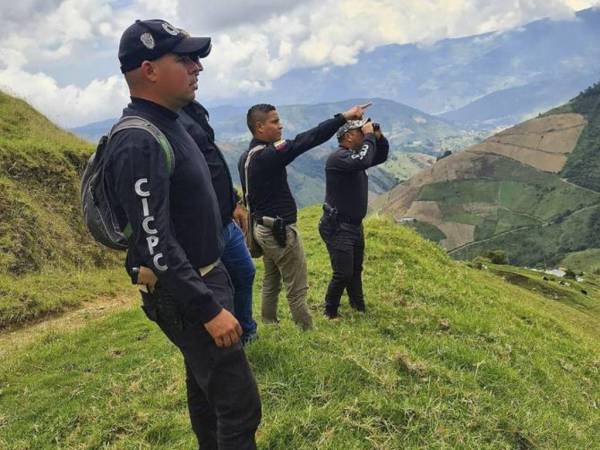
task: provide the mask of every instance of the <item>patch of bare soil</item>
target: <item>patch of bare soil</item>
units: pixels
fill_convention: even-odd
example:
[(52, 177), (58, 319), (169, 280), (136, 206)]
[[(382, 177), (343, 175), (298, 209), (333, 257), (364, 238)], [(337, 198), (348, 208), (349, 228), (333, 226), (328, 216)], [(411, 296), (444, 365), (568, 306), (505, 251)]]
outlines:
[(80, 328), (113, 313), (133, 308), (139, 306), (140, 299), (134, 288), (129, 293), (125, 293), (117, 297), (101, 298), (86, 303), (80, 308), (27, 325), (22, 325), (18, 327), (5, 329), (0, 332), (0, 360), (8, 351), (9, 348), (12, 353), (16, 349), (22, 348), (28, 345), (41, 335), (56, 331), (73, 330)]
[(424, 185), (449, 181), (459, 179), (473, 179), (478, 177), (479, 165), (475, 162), (481, 158), (481, 155), (464, 151), (441, 160), (437, 162), (430, 168), (420, 172), (405, 182), (388, 193), (384, 194), (377, 199), (377, 202), (372, 205), (374, 210), (384, 213), (391, 214), (397, 221), (404, 217), (413, 217), (408, 212), (413, 202), (417, 201), (418, 196), (421, 189)]
[(568, 154), (572, 152), (587, 122), (583, 116), (571, 113), (554, 115), (530, 120), (492, 136), (483, 142), (468, 149), (471, 152), (493, 153), (506, 156), (544, 171), (557, 173), (561, 171), (566, 162)]
[(436, 226), (441, 223), (443, 219), (442, 214), (437, 202), (433, 201), (414, 201), (411, 206), (407, 213), (407, 216), (416, 218), (420, 221), (430, 223)]
[(473, 225), (453, 222), (446, 222), (436, 226), (448, 237), (439, 243), (446, 249), (452, 249), (464, 245), (473, 241), (474, 237), (475, 226)]

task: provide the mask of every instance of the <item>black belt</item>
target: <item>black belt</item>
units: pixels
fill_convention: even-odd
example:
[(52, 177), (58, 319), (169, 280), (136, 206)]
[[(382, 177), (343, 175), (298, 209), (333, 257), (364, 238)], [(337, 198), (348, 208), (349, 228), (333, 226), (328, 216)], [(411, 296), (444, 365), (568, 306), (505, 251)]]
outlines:
[(362, 223), (362, 219), (355, 219), (340, 213), (336, 208), (330, 206), (328, 203), (323, 204), (323, 209), (326, 215), (341, 223), (345, 223), (357, 226), (360, 226)]
[[(253, 215), (254, 220), (257, 224), (261, 225), (266, 226), (263, 220), (263, 216)], [(292, 222), (284, 220), (283, 219), (284, 225), (292, 225), (296, 222)]]
[(353, 219), (349, 217), (345, 216), (338, 216), (338, 221), (342, 223), (347, 223), (352, 225), (359, 226), (362, 224), (362, 219), (360, 220)]

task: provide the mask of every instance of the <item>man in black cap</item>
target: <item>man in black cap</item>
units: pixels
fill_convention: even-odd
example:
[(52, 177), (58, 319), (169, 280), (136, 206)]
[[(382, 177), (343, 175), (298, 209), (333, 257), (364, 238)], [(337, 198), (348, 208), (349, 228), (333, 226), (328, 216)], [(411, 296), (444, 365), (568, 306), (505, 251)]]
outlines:
[(325, 316), (331, 319), (339, 317), (338, 310), (343, 290), (347, 291), (351, 307), (362, 312), (366, 311), (362, 286), (362, 272), (365, 247), (362, 220), (366, 216), (368, 200), (368, 178), (366, 169), (387, 161), (389, 149), (388, 141), (381, 132), (379, 125), (366, 120), (349, 121), (340, 128), (337, 133), (339, 148), (329, 156), (326, 165), (326, 195), (323, 215), (319, 224), (319, 232), (327, 247), (330, 257), (333, 274), (327, 290), (325, 301)]
[(244, 240), (243, 230), (246, 226), (247, 210), (239, 203), (240, 199), (233, 186), (232, 178), (224, 156), (215, 141), (214, 131), (210, 124), (208, 111), (197, 101), (193, 101), (182, 109), (179, 114), (179, 119), (203, 153), (211, 173), (212, 183), (218, 200), (223, 229), (224, 250), (221, 259), (231, 277), (234, 288), (234, 313), (242, 328), (241, 342), (245, 344), (257, 337), (257, 325), (252, 315), (252, 290), (255, 273), (255, 267)]
[[(130, 229), (126, 265), (135, 283), (148, 284), (146, 293), (142, 290), (143, 309), (181, 351), (185, 362), (188, 405), (192, 426), (202, 449), (256, 449), (254, 435), (260, 421), (260, 401), (256, 384), (240, 343), (241, 327), (233, 315), (233, 295), (230, 277), (219, 259), (223, 250), (221, 218), (208, 167), (201, 151), (178, 120), (178, 111), (194, 99), (201, 59), (210, 53), (210, 38), (196, 38), (162, 20), (137, 21), (124, 32), (119, 45), (119, 58), (131, 95), (131, 103), (124, 109), (122, 118), (136, 116), (159, 129), (165, 139), (159, 138), (145, 129), (127, 128), (110, 135), (105, 173), (108, 195), (121, 229)], [(141, 279), (137, 267), (150, 268), (152, 277)]]
[[(253, 136), (249, 149), (241, 155), (238, 166), (239, 173), (243, 189), (247, 191), (251, 211), (256, 222), (253, 232), (257, 242), (263, 250), (264, 274), (262, 290), (262, 318), (264, 323), (274, 323), (278, 322), (277, 311), (278, 297), (283, 279), (292, 318), (299, 327), (305, 330), (312, 328), (312, 319), (306, 301), (308, 287), (306, 259), (298, 230), (295, 224), (297, 219), (297, 207), (288, 185), (286, 166), (307, 151), (329, 140), (335, 133), (337, 129), (349, 120), (362, 118), (364, 108), (368, 105), (356, 106), (325, 121), (313, 128), (298, 135), (292, 140), (282, 140), (282, 127), (276, 107), (268, 104), (259, 104), (250, 108), (247, 114), (247, 124)], [(249, 176), (246, 181), (246, 170)]]

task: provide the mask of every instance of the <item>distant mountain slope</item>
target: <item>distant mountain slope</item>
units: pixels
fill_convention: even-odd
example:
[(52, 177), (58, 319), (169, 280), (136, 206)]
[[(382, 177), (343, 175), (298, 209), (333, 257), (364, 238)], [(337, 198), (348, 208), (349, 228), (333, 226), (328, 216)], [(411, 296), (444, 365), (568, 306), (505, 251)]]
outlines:
[(600, 119), (597, 115), (600, 87), (594, 86), (562, 107), (493, 136), (481, 143), (444, 159), (376, 200), (372, 208), (392, 214), (399, 221), (418, 220), (412, 224), (424, 235), (439, 242), (458, 258), (471, 258), (487, 250), (502, 249), (508, 252), (512, 262), (521, 265), (556, 264), (568, 254), (592, 248), (600, 248), (600, 188), (600, 172), (597, 168), (600, 152), (596, 139)]
[(491, 129), (517, 123), (535, 116), (554, 107), (563, 103), (577, 93), (584, 86), (588, 86), (596, 80), (598, 74), (587, 74), (583, 76), (566, 76), (551, 80), (537, 81), (521, 86), (498, 90), (482, 97), (463, 107), (440, 115), (442, 117), (463, 126), (479, 129)]
[[(590, 9), (578, 12), (575, 20), (539, 20), (511, 30), (461, 38), (444, 40), (431, 45), (387, 45), (359, 54), (356, 64), (292, 70), (273, 82), (273, 89), (256, 95), (254, 99), (282, 104), (331, 102), (347, 97), (349, 92), (370, 96), (387, 98), (410, 105), (430, 113), (448, 113), (447, 117), (467, 124), (492, 128), (499, 125), (512, 125), (574, 97), (577, 93), (597, 80), (600, 65), (600, 9)], [(232, 101), (248, 103), (247, 97)]]
[(586, 117), (589, 124), (584, 130), (574, 149), (561, 173), (566, 178), (576, 184), (600, 192), (600, 82), (582, 92), (579, 96), (578, 96), (565, 105), (549, 112), (548, 114), (577, 113)]
[[(378, 98), (368, 99), (363, 98), (311, 105), (286, 105), (277, 107), (284, 125), (284, 137), (291, 138), (303, 131), (313, 127), (321, 121), (358, 103), (363, 103), (368, 100), (373, 102), (373, 106), (368, 109), (368, 115), (382, 124), (383, 129), (391, 144), (391, 152), (390, 161), (384, 165), (370, 171), (370, 191), (375, 194), (383, 193), (394, 187), (399, 182), (430, 165), (441, 149), (455, 150), (479, 141), (479, 134), (465, 131), (444, 120), (405, 105), (392, 101)], [(300, 157), (288, 167), (289, 181), (299, 206), (303, 206), (321, 202), (324, 197), (324, 166), (327, 155), (338, 145), (334, 139)], [(250, 138), (246, 125), (246, 107), (225, 106), (210, 109), (210, 120), (234, 178), (238, 181), (237, 162), (240, 154), (247, 148)], [(108, 120), (73, 129), (75, 133), (90, 140), (97, 140), (99, 136), (107, 131), (115, 120)]]

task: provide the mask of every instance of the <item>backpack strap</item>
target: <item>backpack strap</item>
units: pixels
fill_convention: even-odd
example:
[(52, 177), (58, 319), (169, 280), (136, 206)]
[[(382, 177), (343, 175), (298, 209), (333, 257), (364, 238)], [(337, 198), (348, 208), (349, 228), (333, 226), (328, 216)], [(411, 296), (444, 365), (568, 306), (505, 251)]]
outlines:
[[(108, 147), (111, 138), (120, 131), (128, 129), (139, 129), (144, 130), (151, 134), (159, 144), (165, 156), (169, 177), (173, 174), (175, 166), (175, 160), (173, 148), (167, 138), (161, 130), (145, 118), (138, 116), (125, 116), (120, 119), (111, 129), (109, 133), (106, 137), (105, 148)], [(130, 223), (127, 223), (122, 231), (124, 236), (129, 239), (132, 234), (132, 228)]]
[(251, 214), (251, 209), (249, 201), (249, 168), (252, 157), (257, 153), (262, 150), (267, 146), (260, 144), (251, 149), (249, 152), (244, 165), (245, 177), (245, 189), (243, 189), (244, 193), (244, 202), (249, 214)]
[(120, 131), (133, 128), (145, 130), (152, 135), (159, 144), (165, 156), (169, 175), (173, 174), (175, 166), (175, 160), (173, 148), (167, 138), (161, 130), (145, 118), (138, 116), (125, 116), (120, 119), (112, 128), (108, 135), (108, 143), (113, 136)]

